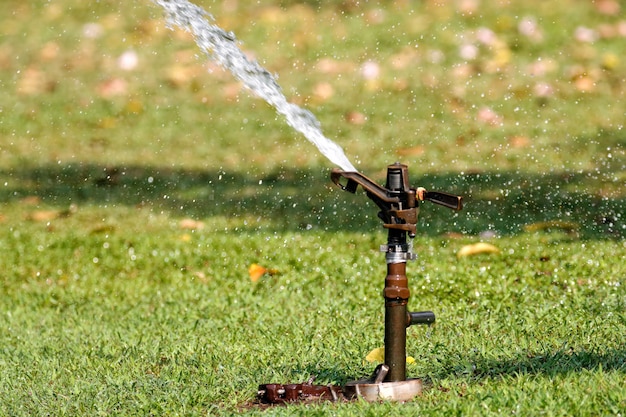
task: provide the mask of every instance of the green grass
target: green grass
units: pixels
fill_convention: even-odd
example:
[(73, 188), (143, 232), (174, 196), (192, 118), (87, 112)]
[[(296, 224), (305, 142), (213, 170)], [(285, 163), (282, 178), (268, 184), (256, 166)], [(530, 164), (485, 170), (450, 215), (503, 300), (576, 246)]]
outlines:
[[(353, 2), (244, 2), (200, 3), (278, 78), (288, 98), (314, 111), (327, 134), (339, 143), (363, 173), (383, 183), (386, 165), (399, 160), (409, 165), (412, 185), (464, 195), (467, 207), (457, 214), (425, 202), (422, 207), (415, 246), (420, 258), (408, 266), (412, 310), (432, 309), (438, 316), (434, 327), (408, 329), (407, 351), (417, 362), (408, 366), (409, 377), (422, 377), (429, 389), (412, 403), (294, 405), (266, 410), (252, 405), (258, 384), (301, 382), (316, 374), (318, 383), (341, 384), (370, 374), (374, 366), (364, 359), (373, 348), (382, 347), (384, 258), (377, 248), (386, 238), (373, 204), (361, 193), (354, 196), (331, 187), (328, 163), (265, 104), (237, 88), (229, 74), (208, 71), (189, 37), (166, 29), (159, 9), (149, 2), (121, 6), (118, 2), (9, 2), (0, 12), (0, 269), (0, 415), (482, 415), (620, 415), (626, 407), (625, 234), (626, 137), (623, 111), (626, 38), (618, 32), (623, 15), (603, 15), (589, 2), (566, 1), (556, 4), (534, 1), (508, 5), (484, 0), (474, 12), (460, 10), (464, 2), (386, 2), (360, 5)], [(461, 246), (489, 240), (501, 253), (458, 259)], [(543, 32), (540, 41), (521, 34), (517, 24), (532, 16)], [(278, 271), (253, 284), (247, 270), (253, 262)], [(116, 61), (128, 49), (138, 53), (138, 67), (127, 72)], [(364, 80), (359, 69), (367, 61), (377, 62), (382, 73), (377, 80)], [(574, 38), (577, 27), (591, 28), (604, 35), (590, 44)], [(491, 28), (499, 42), (487, 46), (474, 39), (479, 28)], [(478, 47), (478, 56), (466, 63), (458, 54), (466, 42)], [(99, 37), (85, 36), (87, 23), (98, 23)], [(324, 82), (332, 87), (331, 97), (315, 93)], [(363, 125), (349, 121), (354, 111), (367, 117)], [(120, 94), (110, 94), (111, 80), (122, 86)], [(550, 86), (548, 95), (538, 94), (538, 84)]]

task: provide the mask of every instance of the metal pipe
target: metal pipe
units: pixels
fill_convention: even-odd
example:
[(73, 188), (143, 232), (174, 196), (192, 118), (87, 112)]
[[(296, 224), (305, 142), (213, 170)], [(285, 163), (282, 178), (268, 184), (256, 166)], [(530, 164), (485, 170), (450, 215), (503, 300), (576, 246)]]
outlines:
[(385, 358), (384, 363), (389, 367), (389, 371), (386, 376), (385, 381), (390, 382), (402, 381), (406, 380), (406, 332), (407, 306), (410, 295), (406, 273), (406, 262), (387, 263), (388, 272), (385, 281), (385, 287), (383, 293), (385, 300), (385, 337), (384, 341), (385, 349)]
[(435, 314), (431, 311), (424, 311), (420, 312), (409, 312), (407, 316), (407, 326), (425, 324), (429, 325), (434, 323), (436, 319)]

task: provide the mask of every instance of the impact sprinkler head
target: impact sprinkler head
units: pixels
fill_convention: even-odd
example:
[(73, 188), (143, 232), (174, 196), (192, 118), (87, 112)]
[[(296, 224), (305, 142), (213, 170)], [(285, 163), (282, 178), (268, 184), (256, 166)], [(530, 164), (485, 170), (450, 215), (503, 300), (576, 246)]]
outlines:
[[(440, 192), (428, 191), (422, 187), (413, 188), (408, 185), (408, 168), (405, 164), (395, 163), (387, 167), (387, 176), (385, 188), (379, 185), (359, 172), (347, 172), (335, 168), (331, 173), (331, 180), (342, 189), (351, 193), (355, 193), (359, 185), (365, 190), (367, 195), (381, 210), (377, 215), (384, 223), (384, 227), (391, 230), (397, 230), (407, 232), (412, 239), (416, 234), (416, 227), (420, 201), (429, 201), (454, 210), (462, 210), (462, 197)], [(340, 183), (342, 178), (346, 180), (345, 184)]]
[(407, 243), (407, 236), (411, 238), (415, 237), (420, 201), (429, 201), (456, 210), (462, 209), (462, 197), (439, 192), (430, 192), (421, 187), (415, 188), (409, 186), (408, 169), (406, 165), (396, 163), (388, 166), (386, 183), (384, 188), (358, 172), (347, 172), (335, 169), (331, 174), (331, 180), (344, 190), (355, 193), (359, 185), (364, 189), (367, 195), (381, 209), (377, 216), (384, 222), (383, 226), (389, 231), (387, 244), (381, 246), (381, 251), (386, 252), (387, 272), (383, 294), (385, 301), (385, 351), (384, 364), (375, 371), (371, 378), (348, 383), (344, 388), (344, 393), (348, 396), (361, 397), (369, 401), (384, 399), (406, 401), (421, 393), (422, 385), (419, 379), (406, 379), (406, 328), (415, 324), (433, 324), (436, 316), (430, 311), (418, 312), (408, 312), (407, 306), (410, 295), (406, 273), (406, 262), (415, 259), (416, 255), (411, 252), (411, 245)]

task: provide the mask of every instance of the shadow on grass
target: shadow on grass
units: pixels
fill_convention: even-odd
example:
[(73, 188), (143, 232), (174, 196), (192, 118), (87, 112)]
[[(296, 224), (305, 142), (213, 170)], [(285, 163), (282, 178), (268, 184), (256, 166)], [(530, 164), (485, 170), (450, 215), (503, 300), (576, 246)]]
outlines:
[[(380, 228), (382, 223), (376, 217), (377, 209), (359, 189), (355, 196), (339, 190), (330, 183), (328, 169), (284, 169), (264, 174), (134, 166), (120, 167), (77, 163), (66, 165), (51, 165), (0, 171), (0, 203), (18, 203), (25, 198), (35, 196), (46, 206), (65, 208), (72, 204), (108, 207), (117, 206), (148, 206), (154, 210), (166, 212), (173, 217), (203, 219), (219, 216), (241, 221), (243, 230), (261, 227), (274, 231), (288, 231), (313, 228), (331, 231), (347, 230), (368, 232)], [(422, 205), (418, 233), (437, 235), (453, 232), (473, 235), (490, 230), (503, 235), (514, 234), (524, 230), (524, 226), (541, 222), (553, 222), (537, 226), (541, 228), (563, 228), (583, 238), (622, 238), (626, 233), (622, 211), (626, 201), (626, 194), (623, 188), (623, 173), (602, 175), (595, 172), (555, 173), (540, 175), (504, 171), (491, 172), (427, 174), (419, 177), (412, 173), (412, 185), (463, 195), (466, 208), (458, 214), (426, 202)], [(381, 184), (385, 179), (369, 175)], [(255, 219), (247, 228), (245, 219)]]
[(531, 375), (545, 375), (551, 377), (572, 372), (591, 371), (605, 372), (616, 371), (626, 373), (626, 347), (609, 349), (603, 353), (592, 352), (584, 350), (576, 350), (569, 348), (541, 354), (527, 354), (509, 359), (504, 359), (476, 357), (471, 360), (471, 365), (461, 369), (439, 371), (429, 377), (436, 379), (447, 378), (451, 376), (467, 376), (477, 380), (506, 376)]
[(544, 374), (549, 376), (585, 370), (620, 371), (626, 373), (626, 348), (609, 349), (606, 353), (598, 353), (585, 351), (561, 350), (541, 355), (535, 355), (503, 361), (493, 360), (485, 360), (479, 361), (475, 374), (480, 377), (523, 374)]
[[(505, 376), (536, 375), (544, 375), (550, 377), (574, 372), (589, 371), (608, 372), (615, 371), (626, 373), (626, 348), (610, 349), (605, 353), (599, 353), (569, 349), (560, 350), (544, 354), (530, 355), (503, 360), (488, 358), (474, 358), (472, 368), (468, 367), (461, 370), (442, 371), (431, 375), (424, 379), (427, 386), (431, 386), (433, 381), (448, 378), (452, 376), (463, 377), (469, 377), (478, 381), (489, 378), (499, 378)], [(325, 384), (329, 382), (338, 385), (343, 385), (350, 381), (366, 378), (371, 375), (350, 375), (346, 369), (326, 369), (313, 365), (302, 369), (291, 370), (295, 379), (287, 381), (267, 381), (259, 383), (288, 383), (305, 382), (296, 380), (303, 374), (315, 377), (315, 383)]]

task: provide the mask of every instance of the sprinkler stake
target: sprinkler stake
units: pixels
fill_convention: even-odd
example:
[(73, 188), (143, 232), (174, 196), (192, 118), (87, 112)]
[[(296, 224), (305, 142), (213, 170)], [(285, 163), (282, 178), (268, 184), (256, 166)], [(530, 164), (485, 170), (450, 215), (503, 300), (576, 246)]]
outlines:
[[(370, 379), (351, 382), (344, 387), (344, 393), (348, 396), (359, 396), (369, 400), (386, 399), (405, 401), (419, 394), (422, 388), (421, 381), (416, 379), (406, 379), (406, 328), (412, 325), (434, 323), (435, 315), (431, 311), (417, 312), (408, 312), (407, 307), (410, 294), (406, 272), (406, 262), (416, 258), (407, 239), (415, 237), (420, 201), (425, 200), (456, 210), (462, 209), (462, 197), (439, 192), (429, 192), (422, 188), (411, 188), (408, 183), (408, 169), (406, 165), (396, 163), (388, 166), (386, 185), (382, 187), (358, 172), (347, 172), (336, 169), (331, 172), (331, 180), (344, 190), (355, 193), (359, 185), (364, 189), (367, 195), (381, 210), (378, 214), (388, 232), (387, 244), (381, 246), (381, 251), (386, 253), (387, 272), (383, 294), (385, 301), (385, 332), (384, 343), (385, 347), (384, 368), (378, 369)], [(346, 180), (345, 184), (341, 183), (342, 178)]]

